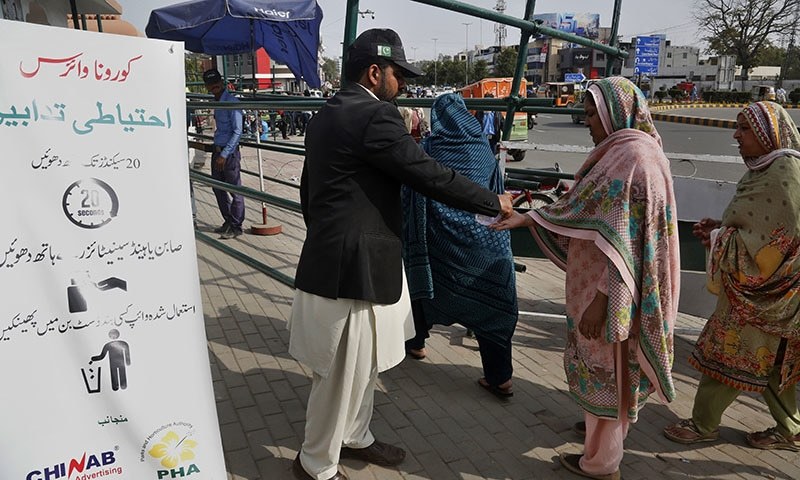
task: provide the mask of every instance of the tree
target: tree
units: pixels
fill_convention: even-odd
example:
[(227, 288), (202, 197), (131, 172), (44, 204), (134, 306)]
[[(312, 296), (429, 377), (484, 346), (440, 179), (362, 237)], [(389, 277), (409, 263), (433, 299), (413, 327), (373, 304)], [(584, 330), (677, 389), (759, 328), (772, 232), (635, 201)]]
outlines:
[(759, 65), (759, 57), (769, 44), (770, 38), (791, 31), (795, 11), (800, 4), (800, 0), (764, 0), (760, 1), (744, 0), (700, 0), (695, 18), (708, 35), (704, 38), (709, 44), (708, 52), (720, 55), (735, 55), (737, 63), (742, 66), (742, 89), (751, 69)]
[(498, 77), (513, 77), (516, 69), (517, 59), (518, 54), (515, 47), (508, 47), (501, 50), (496, 59), (494, 70), (494, 75)]
[(476, 82), (482, 79), (487, 77), (489, 75), (488, 64), (485, 60), (478, 60), (473, 62), (471, 66), (470, 79), (471, 81)]
[(786, 55), (786, 49), (771, 44), (767, 44), (762, 50), (758, 58), (758, 65), (769, 66), (782, 66)]
[(323, 57), (323, 63), (321, 67), (321, 70), (326, 80), (335, 86), (339, 84), (340, 76), (340, 72), (337, 63), (334, 59)]
[(184, 57), (186, 82), (189, 86), (189, 90), (194, 93), (207, 93), (202, 83), (203, 61), (209, 59), (207, 55), (190, 52), (185, 52), (185, 59)]

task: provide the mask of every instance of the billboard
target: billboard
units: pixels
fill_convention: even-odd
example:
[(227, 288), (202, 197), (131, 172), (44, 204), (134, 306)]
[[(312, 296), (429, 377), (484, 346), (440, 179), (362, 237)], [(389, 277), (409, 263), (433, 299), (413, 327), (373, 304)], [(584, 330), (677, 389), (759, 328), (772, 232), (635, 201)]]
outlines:
[(544, 26), (583, 37), (593, 39), (597, 39), (599, 35), (599, 21), (600, 15), (596, 13), (545, 13), (534, 15), (533, 21), (541, 21)]
[(165, 479), (218, 480), (227, 479), (209, 365), (189, 195), (185, 113), (184, 44), (0, 20), (0, 45), (16, 45), (5, 50), (0, 70), (0, 138), (4, 151), (3, 171), (8, 180), (0, 191), (0, 203), (6, 205), (0, 237), (0, 282), (0, 363), (4, 365), (0, 404), (0, 480), (154, 480)]

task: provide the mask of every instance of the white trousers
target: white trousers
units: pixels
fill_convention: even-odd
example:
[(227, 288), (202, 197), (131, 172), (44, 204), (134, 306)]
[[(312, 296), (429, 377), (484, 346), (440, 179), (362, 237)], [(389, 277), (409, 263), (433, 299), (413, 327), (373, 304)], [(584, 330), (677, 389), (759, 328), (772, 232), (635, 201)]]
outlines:
[(331, 365), (325, 377), (314, 372), (306, 417), (305, 436), (300, 455), (300, 460), (305, 470), (318, 480), (327, 480), (336, 474), (342, 445), (354, 448), (366, 448), (375, 440), (369, 429), (374, 403), (374, 391), (378, 373), (376, 358), (376, 332), (375, 315), (369, 302), (354, 301), (349, 314)]

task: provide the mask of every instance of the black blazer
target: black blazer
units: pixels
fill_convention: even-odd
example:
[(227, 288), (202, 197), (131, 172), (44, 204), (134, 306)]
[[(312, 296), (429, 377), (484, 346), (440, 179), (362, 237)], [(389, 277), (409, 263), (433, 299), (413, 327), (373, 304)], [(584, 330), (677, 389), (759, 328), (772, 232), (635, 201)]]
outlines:
[(383, 304), (396, 303), (400, 297), (402, 284), (401, 239), (402, 218), (400, 196), (400, 184), (405, 184), (427, 197), (470, 212), (493, 216), (499, 213), (499, 202), (496, 194), (479, 186), (425, 154), (409, 134), (396, 105), (376, 99), (358, 84), (352, 84), (332, 97), (309, 122), (305, 138), (306, 155), (301, 180), (300, 196), (307, 235), (296, 271), (295, 286), (303, 291), (327, 298), (348, 298)]

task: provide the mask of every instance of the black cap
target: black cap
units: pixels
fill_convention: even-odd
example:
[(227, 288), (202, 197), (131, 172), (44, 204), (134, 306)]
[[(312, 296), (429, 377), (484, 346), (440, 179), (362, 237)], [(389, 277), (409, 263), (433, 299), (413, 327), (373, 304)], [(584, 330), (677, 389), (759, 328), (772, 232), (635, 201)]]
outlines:
[(359, 35), (349, 48), (349, 60), (354, 61), (359, 59), (382, 58), (390, 61), (402, 69), (407, 77), (417, 77), (424, 74), (421, 70), (407, 62), (401, 40), (398, 34), (394, 31), (390, 29), (370, 29)]
[(222, 77), (220, 73), (217, 69), (212, 68), (208, 70), (204, 71), (202, 76), (203, 80), (206, 85), (212, 85), (222, 81)]

